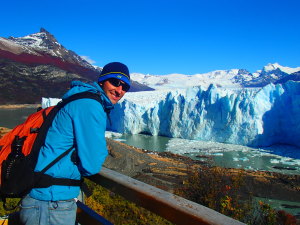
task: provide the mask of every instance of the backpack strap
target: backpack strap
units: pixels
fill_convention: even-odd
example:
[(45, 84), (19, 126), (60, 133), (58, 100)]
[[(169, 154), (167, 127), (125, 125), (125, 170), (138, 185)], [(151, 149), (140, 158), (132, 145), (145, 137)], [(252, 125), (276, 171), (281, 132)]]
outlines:
[(59, 110), (65, 106), (67, 104), (71, 102), (79, 99), (88, 98), (93, 99), (97, 101), (103, 106), (103, 102), (99, 94), (94, 93), (90, 92), (82, 92), (73, 95), (65, 99), (60, 102), (50, 111), (42, 125), (39, 130), (39, 132), (34, 143), (32, 147), (32, 151), (31, 152), (34, 157), (37, 159), (33, 161), (37, 161), (38, 154), (40, 149), (44, 144), (48, 130), (52, 124), (53, 121), (55, 117)]
[(66, 151), (64, 152), (60, 155), (54, 160), (47, 165), (42, 171), (38, 172), (34, 172), (35, 179), (34, 186), (36, 188), (43, 188), (48, 187), (52, 185), (74, 186), (80, 186), (82, 182), (81, 180), (70, 179), (66, 178), (55, 178), (49, 175), (45, 174), (45, 172), (60, 160), (68, 154), (69, 154), (74, 147), (74, 145)]
[[(76, 100), (85, 98), (97, 100), (103, 107), (103, 102), (100, 94), (89, 92), (82, 92), (73, 95), (65, 99), (60, 102), (50, 111), (42, 125), (37, 136), (32, 148), (31, 154), (34, 159), (32, 162), (37, 162), (38, 157), (40, 148), (44, 145), (47, 133), (53, 121), (59, 110), (69, 103)], [(54, 178), (44, 173), (61, 159), (70, 153), (75, 146), (74, 145), (59, 156), (46, 166), (43, 170), (39, 172), (35, 172), (35, 182), (34, 188), (44, 187), (48, 187), (52, 185), (75, 186), (79, 186), (82, 184), (82, 180), (78, 180), (63, 178)]]
[(74, 101), (75, 100), (86, 98), (93, 99), (97, 101), (102, 105), (103, 105), (103, 101), (101, 97), (101, 93), (94, 93), (86, 91), (87, 92), (83, 92), (72, 95), (65, 99), (64, 99), (57, 104), (57, 107), (59, 107), (59, 109), (63, 107), (70, 102)]
[(68, 186), (81, 186), (83, 182), (83, 179), (79, 180), (64, 178), (55, 178), (49, 175), (45, 174), (34, 174), (40, 178), (37, 179), (39, 179), (34, 186), (34, 188), (45, 188), (49, 187), (53, 185)]

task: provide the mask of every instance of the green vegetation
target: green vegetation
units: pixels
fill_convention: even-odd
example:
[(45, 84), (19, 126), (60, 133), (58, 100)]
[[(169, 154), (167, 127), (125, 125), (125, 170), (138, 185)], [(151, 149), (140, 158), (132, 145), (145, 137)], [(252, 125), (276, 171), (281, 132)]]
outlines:
[[(116, 225), (122, 225), (126, 224), (135, 225), (173, 225), (170, 222), (160, 217), (155, 214), (148, 211), (141, 207), (139, 207), (99, 185), (96, 184), (88, 180), (86, 180), (87, 185), (93, 194), (85, 200), (85, 204), (86, 204), (95, 211), (111, 222)], [(12, 213), (18, 210), (18, 208), (12, 211), (8, 211), (4, 210), (2, 202), (0, 205), (0, 216), (4, 216), (8, 214)], [(18, 205), (19, 199), (8, 199), (7, 207), (12, 207)]]
[(207, 167), (203, 167), (200, 169), (189, 173), (189, 176), (185, 183), (184, 187), (177, 190), (176, 194), (210, 208), (215, 210), (223, 214), (245, 223), (253, 225), (296, 225), (297, 222), (295, 217), (283, 211), (277, 211), (271, 208), (271, 206), (261, 201), (255, 202), (251, 193), (245, 193), (245, 181), (242, 173), (241, 172), (233, 176), (228, 176), (225, 169), (216, 167), (211, 168)]
[(11, 208), (15, 208), (15, 209), (10, 211), (6, 211), (3, 207), (3, 203), (1, 200), (0, 209), (0, 217), (6, 216), (8, 214), (18, 211), (19, 209), (20, 208), (16, 207), (20, 201), (20, 199), (17, 199), (13, 198), (11, 199), (7, 199), (7, 203), (6, 205), (9, 209)]
[(91, 208), (99, 214), (116, 225), (122, 225), (126, 224), (135, 225), (171, 225), (172, 223), (143, 208), (136, 205), (130, 202), (108, 190), (90, 181), (86, 181), (90, 189), (94, 193), (88, 198), (86, 198), (85, 203)]
[[(195, 171), (190, 171), (187, 179), (184, 183), (182, 188), (176, 190), (176, 194), (210, 208), (215, 210), (221, 213), (250, 225), (295, 225), (299, 224), (295, 217), (283, 211), (278, 211), (271, 208), (271, 206), (261, 201), (255, 202), (251, 193), (245, 193), (245, 177), (241, 171), (233, 176), (228, 176), (226, 169), (215, 167), (203, 167)], [(85, 200), (85, 204), (114, 224), (117, 225), (121, 224), (140, 225), (171, 225), (172, 223), (143, 208), (136, 205), (130, 202), (108, 190), (88, 180), (85, 181), (93, 194)], [(18, 203), (19, 199), (9, 199), (8, 206), (14, 206)], [(8, 214), (3, 208), (1, 203), (0, 208), (0, 216)]]

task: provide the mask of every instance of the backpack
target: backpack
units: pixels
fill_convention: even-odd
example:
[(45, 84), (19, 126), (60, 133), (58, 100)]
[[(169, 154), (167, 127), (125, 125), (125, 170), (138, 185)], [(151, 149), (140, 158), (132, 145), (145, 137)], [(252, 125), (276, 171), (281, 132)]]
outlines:
[(48, 129), (51, 125), (54, 118), (60, 109), (70, 102), (78, 99), (87, 98), (93, 99), (99, 102), (103, 105), (99, 94), (88, 92), (83, 92), (81, 93), (75, 94), (63, 100), (56, 105), (38, 111), (28, 116), (28, 117), (24, 123), (17, 126), (11, 131), (5, 135), (0, 140), (0, 195), (2, 199), (4, 208), (7, 209), (6, 204), (6, 198), (22, 198), (30, 192), (32, 188), (44, 188), (53, 185), (76, 186), (80, 186), (82, 182), (81, 180), (68, 179), (64, 178), (54, 178), (44, 173), (62, 158), (74, 149), (74, 145), (69, 149), (60, 155), (50, 163), (40, 172), (34, 172), (40, 149), (44, 144)]

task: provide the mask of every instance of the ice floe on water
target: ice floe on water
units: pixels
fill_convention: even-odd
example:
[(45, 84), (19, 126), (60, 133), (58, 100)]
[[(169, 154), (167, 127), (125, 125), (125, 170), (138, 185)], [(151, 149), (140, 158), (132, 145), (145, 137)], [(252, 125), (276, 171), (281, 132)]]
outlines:
[(120, 133), (108, 131), (105, 132), (105, 137), (108, 138), (113, 138), (113, 139), (122, 137), (122, 134)]
[[(251, 170), (261, 170), (277, 172), (288, 174), (300, 174), (300, 159), (288, 156), (290, 152), (300, 151), (300, 150), (291, 146), (275, 146), (265, 149), (253, 148), (241, 145), (229, 144), (207, 141), (200, 141), (176, 138), (171, 138), (156, 136), (136, 134), (136, 135), (121, 134), (112, 132), (107, 132), (107, 137), (113, 138), (115, 140), (123, 142), (132, 146), (148, 150), (160, 152), (166, 151), (186, 156), (201, 161), (208, 161), (214, 164), (214, 165), (229, 168), (241, 168)], [(286, 157), (283, 153), (288, 154)], [(281, 155), (274, 153), (281, 153)]]
[[(253, 148), (239, 145), (210, 142), (191, 140), (174, 138), (169, 140), (166, 149), (166, 151), (188, 156), (194, 159), (199, 159), (203, 161), (206, 157), (210, 157), (210, 159), (215, 165), (230, 168), (242, 168), (252, 170), (262, 170), (292, 174), (299, 174), (300, 170), (300, 159), (289, 157), (282, 155), (274, 154), (274, 152), (284, 152), (295, 151), (294, 147), (290, 146), (274, 146), (272, 150), (271, 146), (267, 149)], [(281, 151), (277, 150), (281, 149)]]
[(122, 135), (121, 133), (106, 131), (105, 133), (105, 137), (108, 138), (114, 139), (115, 141), (124, 142), (127, 140), (123, 138), (122, 137), (121, 139)]

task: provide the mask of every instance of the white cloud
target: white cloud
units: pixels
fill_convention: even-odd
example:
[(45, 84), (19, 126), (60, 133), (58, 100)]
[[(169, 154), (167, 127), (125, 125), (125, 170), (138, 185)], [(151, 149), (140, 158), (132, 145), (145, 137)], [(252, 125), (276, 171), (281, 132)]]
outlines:
[(93, 64), (96, 62), (93, 60), (88, 56), (80, 56), (80, 57), (88, 62), (88, 63)]

